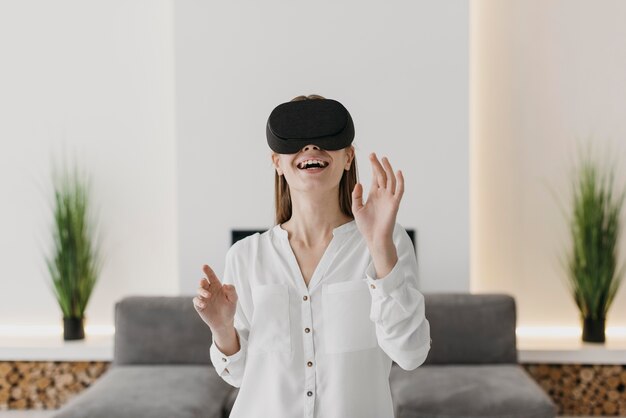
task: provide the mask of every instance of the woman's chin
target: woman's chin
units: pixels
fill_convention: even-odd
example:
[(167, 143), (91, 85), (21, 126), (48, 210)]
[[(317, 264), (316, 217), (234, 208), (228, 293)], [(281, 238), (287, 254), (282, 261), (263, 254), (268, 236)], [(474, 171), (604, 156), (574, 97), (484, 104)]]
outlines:
[(327, 178), (323, 178), (319, 176), (312, 176), (303, 179), (299, 179), (298, 184), (290, 187), (292, 191), (296, 191), (300, 193), (325, 193), (338, 188), (339, 183), (339, 179), (332, 181), (332, 179)]
[(299, 169), (299, 172), (304, 175), (307, 176), (314, 176), (318, 174), (320, 174), (328, 170), (327, 169), (326, 167), (324, 168), (315, 168), (303, 169)]

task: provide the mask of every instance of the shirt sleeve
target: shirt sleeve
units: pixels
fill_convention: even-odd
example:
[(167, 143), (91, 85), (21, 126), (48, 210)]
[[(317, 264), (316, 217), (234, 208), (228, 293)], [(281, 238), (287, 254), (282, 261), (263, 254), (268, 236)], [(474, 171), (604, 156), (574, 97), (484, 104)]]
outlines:
[(396, 246), (398, 259), (392, 270), (385, 276), (377, 279), (373, 258), (368, 265), (365, 279), (368, 283), (372, 300), (370, 319), (375, 323), (377, 337), (380, 347), (402, 368), (406, 370), (412, 370), (418, 367), (426, 360), (431, 344), (429, 323), (425, 316), (424, 296), (418, 289), (417, 280), (418, 268), (414, 247), (405, 229), (396, 222), (393, 235), (393, 240)]
[(217, 346), (213, 337), (210, 349), (210, 357), (213, 365), (218, 375), (226, 382), (235, 387), (240, 387), (242, 380), (245, 367), (250, 325), (244, 311), (242, 303), (246, 300), (246, 294), (248, 293), (244, 287), (247, 283), (241, 275), (242, 269), (235, 256), (235, 251), (237, 244), (236, 242), (229, 250), (226, 255), (225, 266), (223, 277), (221, 278), (222, 284), (233, 284), (238, 296), (238, 300), (234, 320), (234, 326), (240, 346), (240, 350), (229, 356), (223, 353)]

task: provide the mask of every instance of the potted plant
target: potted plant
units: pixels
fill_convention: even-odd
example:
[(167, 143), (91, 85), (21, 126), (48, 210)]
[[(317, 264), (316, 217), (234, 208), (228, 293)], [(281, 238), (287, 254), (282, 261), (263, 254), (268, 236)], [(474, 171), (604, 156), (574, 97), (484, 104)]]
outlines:
[(619, 287), (624, 271), (624, 265), (617, 269), (618, 242), (621, 229), (620, 214), (626, 191), (624, 189), (619, 196), (614, 195), (615, 165), (602, 165), (594, 160), (589, 149), (586, 153), (581, 153), (580, 164), (576, 168), (573, 180), (572, 214), (569, 220), (569, 232), (571, 240), (571, 248), (562, 264), (565, 269), (570, 291), (579, 310), (583, 329), (582, 340), (586, 342), (604, 343), (607, 313)]
[(88, 181), (83, 181), (83, 177), (75, 167), (71, 176), (67, 169), (62, 174), (58, 174), (57, 169), (53, 168), (53, 182), (54, 194), (53, 209), (54, 221), (52, 229), (54, 242), (52, 254), (45, 259), (53, 285), (52, 289), (63, 314), (63, 330), (64, 340), (73, 340), (84, 339), (85, 310), (101, 269), (101, 262), (95, 242), (89, 217), (89, 201), (90, 187)]

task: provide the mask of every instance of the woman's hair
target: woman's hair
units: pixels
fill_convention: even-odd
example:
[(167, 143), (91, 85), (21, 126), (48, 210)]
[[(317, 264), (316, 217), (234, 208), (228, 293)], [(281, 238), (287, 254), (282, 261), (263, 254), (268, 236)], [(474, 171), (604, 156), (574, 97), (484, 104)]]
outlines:
[[(284, 175), (279, 175), (275, 170), (275, 206), (276, 210), (275, 215), (276, 225), (285, 222), (291, 218), (292, 214), (292, 205), (289, 186), (285, 180)], [(339, 184), (339, 203), (341, 211), (349, 217), (354, 218), (352, 211), (352, 191), (358, 180), (356, 157), (353, 157), (349, 170), (344, 172)], [(325, 99), (323, 96), (313, 94), (308, 96), (301, 95), (294, 98), (290, 101)]]

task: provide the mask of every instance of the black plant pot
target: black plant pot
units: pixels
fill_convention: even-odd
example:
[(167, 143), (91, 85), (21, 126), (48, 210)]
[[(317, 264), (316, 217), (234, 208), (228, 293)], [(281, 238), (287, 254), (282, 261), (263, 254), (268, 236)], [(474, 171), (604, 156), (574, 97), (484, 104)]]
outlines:
[(582, 319), (583, 325), (583, 329), (582, 340), (586, 342), (603, 343), (605, 342), (605, 318), (600, 318), (584, 317)]
[(68, 318), (63, 318), (64, 330), (64, 340), (79, 340), (85, 338), (84, 329), (84, 317), (72, 317)]

